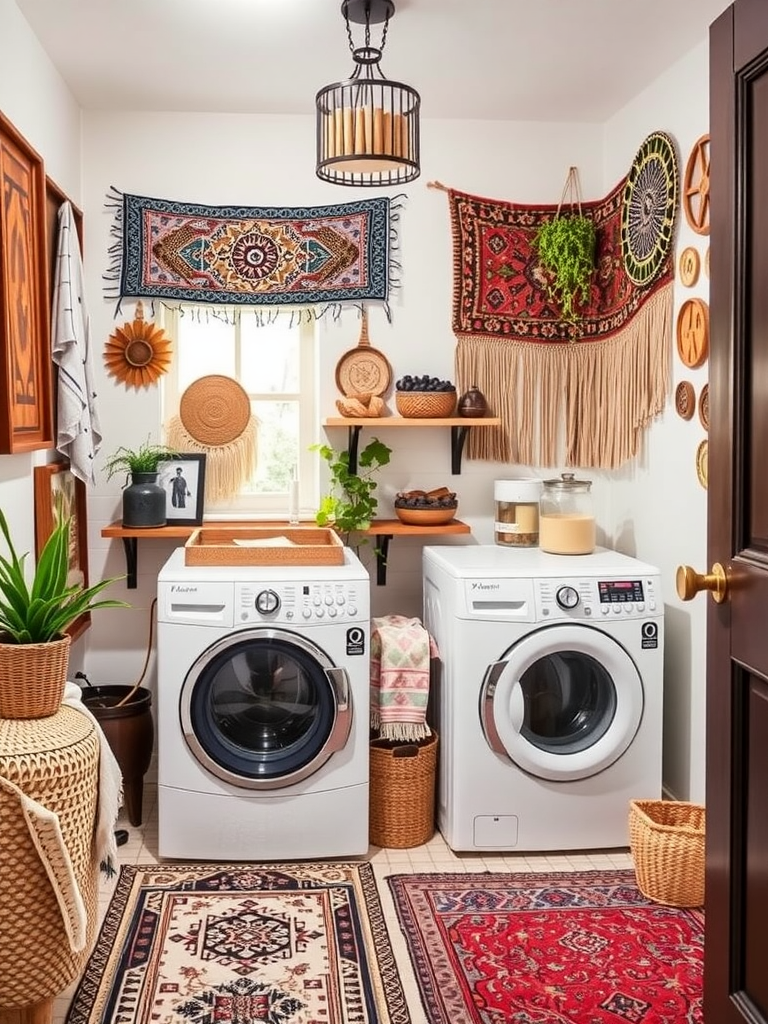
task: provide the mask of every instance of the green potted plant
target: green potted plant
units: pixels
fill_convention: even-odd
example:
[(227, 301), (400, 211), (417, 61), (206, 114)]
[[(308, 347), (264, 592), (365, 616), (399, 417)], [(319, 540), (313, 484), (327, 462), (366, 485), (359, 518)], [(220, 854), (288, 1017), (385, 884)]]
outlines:
[(328, 445), (320, 444), (312, 446), (311, 450), (318, 452), (328, 465), (330, 472), (331, 491), (322, 497), (315, 519), (318, 526), (331, 526), (344, 536), (345, 543), (349, 543), (350, 535), (354, 532), (367, 530), (375, 516), (378, 504), (374, 493), (378, 484), (373, 475), (390, 461), (391, 449), (377, 438), (373, 438), (357, 456), (357, 474), (350, 471), (350, 455), (348, 450), (338, 451)]
[(67, 584), (71, 519), (64, 516), (58, 503), (54, 513), (54, 527), (39, 556), (31, 584), (27, 582), (25, 574), (26, 554), (20, 556), (16, 551), (5, 514), (0, 509), (0, 529), (8, 551), (8, 556), (0, 555), (0, 718), (39, 718), (54, 714), (61, 704), (67, 673), (70, 638), (63, 630), (85, 612), (108, 607), (128, 607), (125, 602), (109, 599), (97, 600), (98, 595), (115, 580), (107, 579), (88, 587)]
[(166, 494), (157, 482), (158, 466), (162, 460), (178, 457), (178, 452), (166, 445), (151, 443), (148, 437), (139, 447), (132, 449), (121, 445), (105, 463), (105, 470), (109, 480), (120, 471), (126, 474), (126, 485), (124, 485), (122, 503), (123, 508), (122, 521), (124, 528), (145, 528), (160, 527), (166, 525)]
[(590, 293), (590, 285), (595, 263), (596, 232), (593, 220), (579, 214), (558, 215), (540, 227), (533, 239), (533, 245), (537, 250), (542, 267), (550, 273), (551, 277), (547, 289), (549, 297), (560, 305), (562, 319), (573, 322), (578, 320), (577, 303), (587, 303)]

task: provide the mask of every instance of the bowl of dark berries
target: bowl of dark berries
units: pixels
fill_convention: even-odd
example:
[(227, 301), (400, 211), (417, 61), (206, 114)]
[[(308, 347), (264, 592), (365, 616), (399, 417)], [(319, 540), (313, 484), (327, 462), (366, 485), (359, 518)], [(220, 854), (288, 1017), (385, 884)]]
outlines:
[(401, 522), (411, 525), (431, 526), (448, 524), (455, 516), (458, 505), (456, 493), (451, 491), (446, 486), (428, 492), (421, 490), (412, 490), (398, 493), (394, 503), (395, 513)]
[(450, 418), (455, 412), (457, 397), (455, 385), (450, 381), (424, 374), (420, 376), (406, 375), (397, 380), (395, 399), (397, 411), (402, 416), (408, 418)]

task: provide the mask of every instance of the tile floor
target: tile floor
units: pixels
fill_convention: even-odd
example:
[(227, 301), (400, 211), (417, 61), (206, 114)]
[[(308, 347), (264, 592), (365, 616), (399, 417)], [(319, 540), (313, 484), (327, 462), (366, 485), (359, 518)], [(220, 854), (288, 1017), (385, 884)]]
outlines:
[[(629, 850), (616, 850), (537, 854), (480, 855), (453, 853), (437, 831), (433, 838), (422, 846), (403, 850), (371, 848), (368, 857), (378, 880), (383, 880), (387, 875), (422, 872), (514, 871), (521, 872), (633, 868), (633, 862)], [(157, 802), (156, 785), (150, 780), (151, 770), (145, 781), (142, 828), (133, 828), (121, 817), (117, 824), (129, 830), (129, 841), (117, 850), (121, 864), (157, 864)], [(424, 1024), (425, 1019), (406, 948), (390, 898), (388, 886), (384, 882), (379, 887), (393, 947), (408, 1001), (413, 1024)], [(74, 982), (54, 1003), (53, 1024), (62, 1024), (76, 987)], [(101, 880), (99, 907), (103, 914), (112, 895), (115, 880)]]

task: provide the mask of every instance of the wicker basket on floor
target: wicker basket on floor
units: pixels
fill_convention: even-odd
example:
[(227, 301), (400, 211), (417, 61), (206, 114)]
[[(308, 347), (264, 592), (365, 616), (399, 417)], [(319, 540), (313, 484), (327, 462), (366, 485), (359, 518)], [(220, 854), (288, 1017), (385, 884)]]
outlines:
[(433, 732), (430, 737), (418, 743), (395, 743), (384, 740), (372, 740), (370, 746), (370, 798), (369, 837), (372, 844), (386, 848), (411, 848), (427, 842), (435, 832), (435, 786), (438, 740), (437, 734)]
[(629, 817), (630, 847), (634, 862), (638, 887), (646, 897), (656, 902), (677, 907), (698, 907), (704, 904), (705, 856), (705, 810), (703, 806), (689, 802), (652, 800), (631, 800)]

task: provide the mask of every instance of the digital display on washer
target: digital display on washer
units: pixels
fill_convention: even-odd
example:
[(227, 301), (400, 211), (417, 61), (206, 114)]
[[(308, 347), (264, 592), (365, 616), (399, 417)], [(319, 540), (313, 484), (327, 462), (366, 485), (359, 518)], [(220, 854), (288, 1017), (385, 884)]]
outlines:
[(610, 580), (612, 581), (598, 581), (600, 603), (643, 602), (643, 589), (642, 582), (638, 580), (630, 581)]

